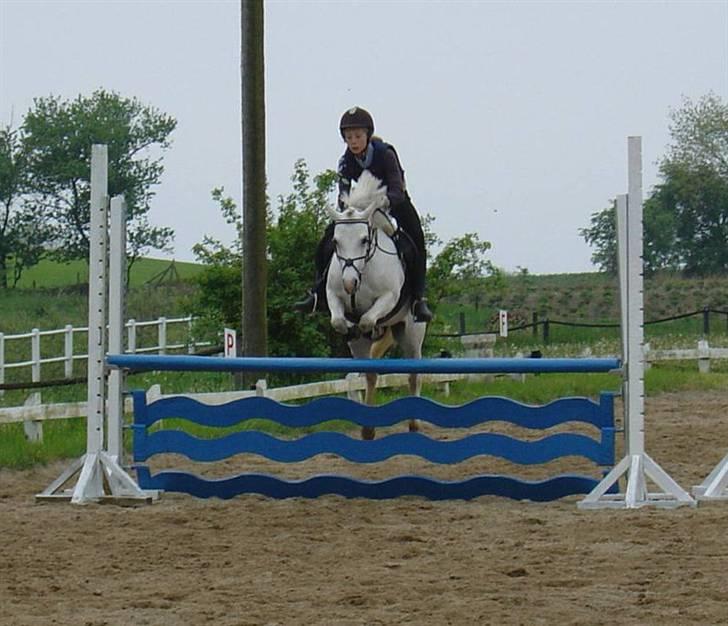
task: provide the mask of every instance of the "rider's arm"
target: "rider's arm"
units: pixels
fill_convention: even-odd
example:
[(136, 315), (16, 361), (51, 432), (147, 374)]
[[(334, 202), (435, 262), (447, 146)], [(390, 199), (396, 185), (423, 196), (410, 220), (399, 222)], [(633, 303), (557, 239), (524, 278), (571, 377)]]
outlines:
[(338, 182), (339, 198), (338, 202), (339, 210), (343, 210), (345, 207), (341, 200), (341, 195), (345, 193), (348, 194), (351, 190), (351, 180), (345, 177), (343, 173), (345, 166), (344, 156), (342, 156), (339, 161), (337, 170), (338, 176)]
[(394, 151), (390, 149), (385, 151), (383, 160), (384, 170), (384, 183), (387, 188), (387, 195), (390, 207), (394, 207), (403, 202), (405, 198), (404, 191), (404, 183), (398, 160)]

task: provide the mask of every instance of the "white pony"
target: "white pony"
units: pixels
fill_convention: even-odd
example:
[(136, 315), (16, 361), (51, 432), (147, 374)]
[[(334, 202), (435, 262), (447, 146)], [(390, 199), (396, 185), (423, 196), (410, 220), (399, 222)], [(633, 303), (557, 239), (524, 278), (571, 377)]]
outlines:
[[(401, 347), (404, 358), (421, 358), (427, 323), (416, 323), (411, 312), (412, 295), (402, 291), (405, 284), (405, 269), (392, 238), (395, 228), (388, 216), (381, 208), (387, 206), (386, 187), (368, 171), (364, 171), (350, 194), (343, 194), (341, 199), (345, 209), (340, 212), (328, 206), (328, 213), (335, 223), (334, 236), (335, 253), (329, 265), (326, 290), (332, 325), (337, 332), (347, 335), (349, 348), (354, 358), (381, 358), (395, 342)], [(374, 404), (377, 374), (367, 373), (366, 404)], [(419, 374), (409, 374), (409, 390), (411, 395), (420, 395)], [(374, 438), (374, 428), (363, 427), (362, 438), (370, 439)], [(409, 422), (409, 431), (417, 431), (416, 419)]]

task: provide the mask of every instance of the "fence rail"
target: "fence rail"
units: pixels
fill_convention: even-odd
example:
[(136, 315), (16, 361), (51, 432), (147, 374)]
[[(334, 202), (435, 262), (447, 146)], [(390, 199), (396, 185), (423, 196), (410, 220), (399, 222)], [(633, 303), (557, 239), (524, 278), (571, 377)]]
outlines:
[[(584, 322), (574, 322), (566, 320), (555, 319), (533, 312), (531, 323), (524, 323), (508, 327), (509, 333), (524, 330), (531, 330), (534, 337), (538, 337), (540, 328), (543, 343), (548, 344), (550, 340), (550, 331), (552, 326), (562, 326), (578, 328), (619, 328), (619, 322), (606, 322), (602, 323)], [(711, 331), (711, 318), (715, 316), (724, 318), (726, 332), (728, 332), (728, 310), (705, 307), (704, 308), (689, 312), (652, 320), (644, 321), (645, 326), (657, 325), (683, 319), (698, 317), (702, 318), (702, 334), (707, 337)], [(494, 330), (467, 330), (466, 325), (465, 312), (459, 312), (459, 332), (434, 334), (433, 336), (453, 338), (477, 334), (484, 332), (494, 332)]]
[[(63, 379), (74, 379), (74, 362), (87, 360), (87, 354), (75, 351), (75, 339), (80, 335), (88, 333), (88, 327), (75, 327), (67, 324), (63, 329), (45, 330), (33, 329), (29, 332), (14, 334), (5, 334), (0, 331), (0, 385), (4, 384), (6, 371), (13, 369), (31, 368), (31, 382), (36, 383), (41, 382), (41, 366), (57, 363), (64, 363)], [(161, 317), (155, 320), (139, 321), (130, 318), (125, 325), (127, 333), (127, 352), (132, 354), (147, 353), (163, 354), (184, 350), (191, 354), (196, 352), (198, 347), (210, 346), (210, 342), (199, 342), (194, 340), (192, 330), (193, 316), (172, 319)], [(6, 357), (8, 342), (26, 341), (30, 341), (30, 358), (9, 362)], [(63, 336), (62, 354), (58, 354), (59, 346), (54, 350), (52, 355), (43, 356), (41, 338), (55, 336)], [(156, 344), (141, 346), (138, 337), (137, 330), (148, 327), (157, 327)], [(169, 326), (186, 325), (185, 342), (169, 343), (168, 338)]]

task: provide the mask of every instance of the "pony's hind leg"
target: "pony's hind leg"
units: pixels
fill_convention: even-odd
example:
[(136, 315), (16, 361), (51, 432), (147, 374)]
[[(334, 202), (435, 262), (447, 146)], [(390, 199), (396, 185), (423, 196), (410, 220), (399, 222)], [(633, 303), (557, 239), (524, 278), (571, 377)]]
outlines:
[[(366, 378), (367, 384), (365, 394), (365, 404), (373, 406), (376, 393), (376, 383), (378, 377), (376, 373), (366, 373)], [(373, 440), (375, 437), (375, 427), (363, 426), (361, 430), (361, 436), (363, 440)]]
[[(422, 358), (422, 345), (425, 333), (426, 325), (414, 323), (411, 317), (404, 324), (396, 326), (394, 330), (394, 338), (402, 349), (405, 358), (418, 359)], [(420, 396), (421, 388), (421, 378), (419, 373), (411, 373), (408, 380), (409, 386), (409, 392), (411, 396)], [(414, 417), (409, 420), (408, 427), (410, 432), (416, 432), (420, 429), (417, 421)]]
[[(381, 358), (393, 344), (393, 338), (390, 327), (387, 327), (381, 337), (375, 340), (369, 348), (369, 358), (376, 359)], [(374, 405), (376, 394), (376, 383), (378, 377), (376, 373), (366, 373), (367, 386), (365, 396), (365, 404), (370, 405)], [(375, 427), (363, 427), (361, 431), (362, 439), (371, 440), (375, 438)]]
[[(408, 380), (409, 392), (411, 396), (420, 396), (421, 388), (421, 379), (419, 373), (410, 374)], [(418, 421), (414, 418), (409, 419), (409, 432), (419, 432), (419, 426)]]

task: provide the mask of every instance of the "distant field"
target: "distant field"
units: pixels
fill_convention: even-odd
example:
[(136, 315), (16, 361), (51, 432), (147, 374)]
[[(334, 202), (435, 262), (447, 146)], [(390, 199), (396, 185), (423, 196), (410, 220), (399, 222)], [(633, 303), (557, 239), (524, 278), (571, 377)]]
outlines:
[[(75, 261), (68, 263), (60, 263), (48, 260), (44, 260), (38, 265), (24, 272), (18, 285), (19, 289), (50, 288), (56, 288), (88, 283), (88, 269), (86, 261)], [(132, 268), (130, 276), (130, 283), (132, 287), (142, 286), (155, 277), (170, 267), (172, 261), (165, 259), (144, 258), (135, 262)], [(180, 279), (184, 280), (193, 277), (202, 270), (202, 265), (188, 262), (174, 261), (174, 266)]]

